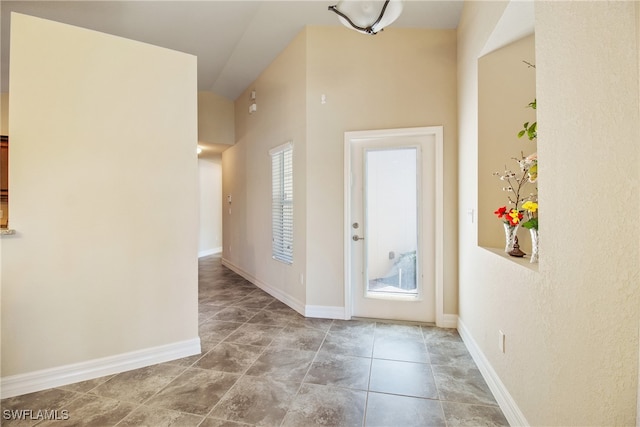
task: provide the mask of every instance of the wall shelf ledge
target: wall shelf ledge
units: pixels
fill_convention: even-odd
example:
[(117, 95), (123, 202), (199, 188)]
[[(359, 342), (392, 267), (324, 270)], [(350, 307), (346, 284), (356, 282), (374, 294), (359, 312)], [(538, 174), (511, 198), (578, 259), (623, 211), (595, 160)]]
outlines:
[(530, 259), (529, 254), (521, 258), (509, 256), (508, 254), (504, 252), (504, 249), (487, 247), (483, 246), (479, 246), (479, 247), (497, 255), (498, 256), (504, 259), (536, 272), (538, 272), (538, 263), (530, 263)]

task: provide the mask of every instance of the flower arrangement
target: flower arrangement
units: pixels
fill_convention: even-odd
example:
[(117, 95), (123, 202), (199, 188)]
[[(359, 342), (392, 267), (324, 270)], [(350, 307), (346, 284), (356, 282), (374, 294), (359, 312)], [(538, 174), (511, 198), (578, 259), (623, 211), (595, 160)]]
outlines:
[(504, 206), (493, 212), (499, 217), (497, 218), (503, 219), (504, 223), (511, 227), (514, 227), (520, 223), (520, 221), (523, 217), (523, 213), (513, 208), (507, 212), (506, 206)]
[[(523, 195), (524, 186), (529, 182), (535, 182), (537, 179), (537, 156), (535, 153), (526, 157), (521, 153), (521, 159), (513, 158), (519, 165), (520, 172), (516, 173), (506, 168), (504, 172), (496, 172), (492, 173), (507, 184), (501, 190), (510, 193), (507, 197), (509, 204), (514, 206), (509, 208), (505, 205), (497, 209), (494, 214), (506, 224), (510, 227), (514, 227), (520, 225), (526, 211), (528, 213), (527, 224), (532, 218), (532, 213), (524, 206), (533, 207), (529, 204), (538, 198), (532, 193), (527, 195)], [(537, 211), (537, 202), (536, 202), (534, 212)], [(537, 216), (536, 218), (536, 229), (537, 227)]]
[(531, 183), (535, 183), (537, 181), (538, 173), (537, 168), (538, 170), (538, 164), (537, 153), (533, 153), (524, 159), (525, 165), (527, 168), (528, 181)]
[[(522, 206), (527, 215), (527, 220), (521, 225), (526, 228), (538, 230), (538, 221), (537, 212), (538, 208), (537, 197), (537, 190), (535, 195), (531, 194), (529, 198)], [(536, 183), (538, 175), (537, 153), (533, 153), (525, 158), (524, 161), (528, 170), (527, 174), (529, 183)], [(524, 124), (524, 130), (522, 130), (518, 133), (518, 137), (521, 137), (526, 134), (529, 140), (533, 140), (537, 138), (537, 121), (530, 125), (528, 122)], [(536, 109), (536, 99), (527, 106)]]
[[(531, 235), (532, 251), (530, 263), (538, 263), (538, 207), (537, 186), (534, 191), (525, 196), (526, 185), (530, 183), (535, 184), (538, 178), (538, 165), (537, 152), (525, 157), (522, 151), (520, 158), (513, 158), (518, 164), (520, 172), (513, 172), (505, 167), (504, 172), (496, 172), (492, 174), (507, 184), (501, 189), (507, 193), (508, 204), (497, 209), (494, 214), (503, 221), (506, 240), (505, 250), (510, 256), (521, 257), (525, 254), (519, 248), (516, 235), (520, 225), (530, 230)], [(525, 135), (529, 141), (537, 140), (537, 121), (524, 123), (517, 135), (519, 139)], [(526, 106), (537, 110), (537, 98)], [(536, 68), (533, 64), (523, 61), (531, 68)]]
[[(527, 214), (527, 221), (521, 224), (528, 229), (538, 229), (538, 221), (537, 212), (538, 208), (537, 197), (537, 190), (535, 195), (531, 194), (529, 198), (522, 206)], [(529, 171), (527, 173), (529, 182), (534, 183), (537, 181), (537, 153), (533, 153), (524, 159), (525, 165)], [(537, 138), (537, 120), (532, 123), (526, 121), (523, 125), (523, 128), (517, 135), (519, 139), (526, 135), (529, 140), (532, 141)], [(535, 99), (526, 106), (537, 111), (537, 99)], [(530, 68), (536, 68), (535, 65), (526, 61), (522, 61)]]
[(538, 203), (531, 200), (527, 200), (522, 206), (527, 215), (527, 221), (523, 222), (522, 225), (525, 228), (538, 230), (538, 216), (537, 218)]

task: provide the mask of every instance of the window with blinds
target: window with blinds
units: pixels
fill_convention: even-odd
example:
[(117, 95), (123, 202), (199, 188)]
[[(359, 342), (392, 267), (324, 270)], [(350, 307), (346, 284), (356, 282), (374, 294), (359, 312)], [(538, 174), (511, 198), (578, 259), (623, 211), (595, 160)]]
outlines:
[(272, 252), (273, 258), (280, 261), (291, 265), (293, 261), (293, 146), (291, 142), (278, 146), (269, 151), (272, 161)]

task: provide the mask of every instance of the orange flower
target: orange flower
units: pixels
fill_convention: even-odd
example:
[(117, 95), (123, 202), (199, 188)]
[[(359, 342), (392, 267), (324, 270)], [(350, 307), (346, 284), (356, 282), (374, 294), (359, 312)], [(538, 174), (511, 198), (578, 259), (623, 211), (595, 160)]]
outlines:
[(511, 209), (508, 214), (509, 215), (505, 215), (505, 217), (508, 221), (510, 226), (514, 226), (518, 225), (520, 221), (523, 217), (523, 213), (515, 209)]

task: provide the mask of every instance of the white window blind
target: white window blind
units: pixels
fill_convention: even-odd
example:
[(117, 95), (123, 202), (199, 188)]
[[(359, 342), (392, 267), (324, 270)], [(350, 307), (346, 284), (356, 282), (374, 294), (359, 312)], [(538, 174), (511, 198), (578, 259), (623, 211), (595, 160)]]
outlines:
[(269, 151), (272, 161), (272, 252), (273, 258), (280, 261), (291, 265), (293, 261), (293, 147), (292, 143), (288, 142)]

